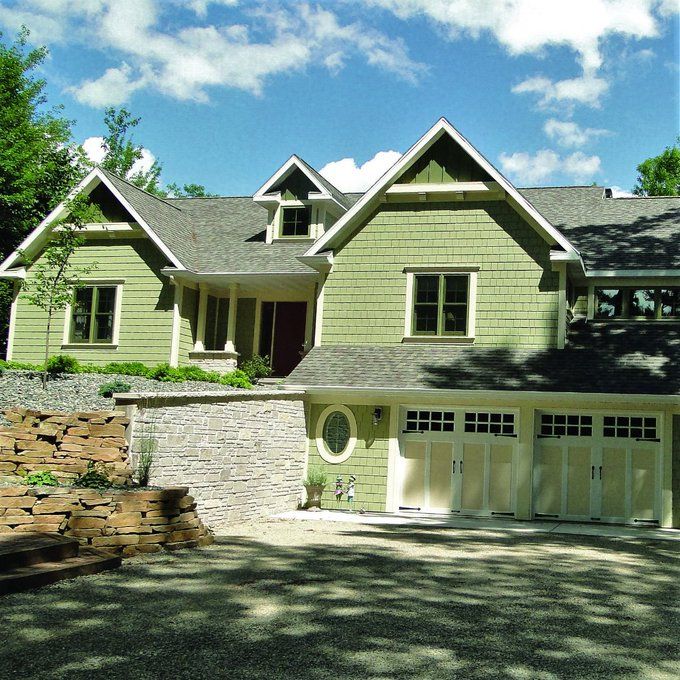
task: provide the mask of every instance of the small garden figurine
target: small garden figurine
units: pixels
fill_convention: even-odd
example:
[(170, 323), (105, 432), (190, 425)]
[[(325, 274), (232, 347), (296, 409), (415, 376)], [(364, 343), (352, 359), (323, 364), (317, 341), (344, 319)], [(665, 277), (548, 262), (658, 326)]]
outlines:
[(356, 477), (353, 475), (349, 475), (349, 481), (347, 491), (347, 499), (349, 506), (350, 511), (353, 512), (353, 504), (355, 492), (355, 487)]
[(342, 476), (336, 476), (335, 491), (334, 493), (337, 505), (339, 506), (341, 502), (342, 496), (344, 492), (343, 485), (343, 480)]

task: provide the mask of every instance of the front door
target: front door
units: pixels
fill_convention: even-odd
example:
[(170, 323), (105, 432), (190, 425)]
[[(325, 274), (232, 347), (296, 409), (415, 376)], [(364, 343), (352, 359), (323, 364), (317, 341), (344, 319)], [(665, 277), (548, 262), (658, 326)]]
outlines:
[(279, 377), (288, 375), (297, 365), (301, 360), (304, 348), (307, 307), (307, 302), (263, 302), (261, 314), (260, 354), (270, 357), (273, 375)]

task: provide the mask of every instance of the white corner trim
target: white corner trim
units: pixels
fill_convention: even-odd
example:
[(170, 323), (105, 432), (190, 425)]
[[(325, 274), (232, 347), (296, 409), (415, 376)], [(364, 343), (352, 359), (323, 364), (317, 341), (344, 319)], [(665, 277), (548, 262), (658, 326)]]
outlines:
[(530, 218), (530, 222), (549, 241), (557, 243), (567, 252), (578, 254), (573, 245), (539, 213), (537, 209), (525, 198), (519, 192), (473, 145), (444, 118), (441, 118), (385, 173), (374, 184), (354, 206), (352, 206), (304, 255), (317, 255), (322, 249), (327, 249), (340, 233), (346, 231), (356, 218), (360, 217), (388, 187), (434, 143), (446, 133), (451, 137), (490, 175), (507, 194), (509, 199)]
[(14, 340), (16, 324), (16, 319), (20, 289), (20, 282), (15, 280), (13, 288), (13, 295), (10, 310), (9, 326), (6, 353), (6, 360), (8, 361), (12, 360), (14, 345)]
[(390, 404), (388, 443), (387, 489), (386, 512), (396, 512), (398, 508), (399, 492), (399, 473), (400, 447), (398, 430), (401, 416), (401, 410), (398, 404)]
[[(357, 426), (356, 419), (353, 412), (346, 406), (339, 404), (334, 404), (325, 408), (320, 415), (316, 424), (316, 444), (318, 452), (324, 461), (333, 464), (338, 464), (344, 462), (352, 455), (357, 443)], [(337, 411), (343, 413), (347, 418), (350, 429), (350, 436), (347, 444), (342, 452), (335, 454), (328, 450), (324, 441), (323, 432), (326, 421), (330, 415)]]
[(120, 335), (121, 319), (122, 309), (123, 287), (123, 283), (118, 283), (116, 286), (116, 295), (114, 311), (112, 343), (118, 347)]
[(561, 262), (557, 265), (559, 278), (558, 293), (558, 316), (556, 346), (559, 349), (564, 349), (566, 338), (566, 324), (567, 302), (566, 281), (567, 283), (566, 268), (566, 262)]
[(319, 283), (319, 290), (316, 297), (316, 308), (314, 332), (314, 346), (318, 346), (321, 345), (322, 339), (323, 317), (323, 313), (325, 289), (326, 277)]
[(183, 293), (183, 285), (176, 279), (175, 283), (172, 326), (171, 344), (169, 360), (170, 367), (177, 367), (179, 359), (180, 331), (181, 327), (181, 309)]

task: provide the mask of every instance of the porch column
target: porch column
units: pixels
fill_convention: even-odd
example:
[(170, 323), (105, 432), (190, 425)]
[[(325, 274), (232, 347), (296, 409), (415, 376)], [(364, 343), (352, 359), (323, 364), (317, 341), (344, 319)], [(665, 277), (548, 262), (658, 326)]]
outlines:
[(205, 350), (205, 337), (207, 310), (208, 294), (204, 284), (199, 284), (199, 295), (198, 312), (196, 336), (194, 347), (194, 352), (201, 352)]
[(238, 304), (238, 284), (230, 284), (228, 319), (228, 321), (226, 341), (224, 351), (236, 354), (235, 343), (236, 324)]

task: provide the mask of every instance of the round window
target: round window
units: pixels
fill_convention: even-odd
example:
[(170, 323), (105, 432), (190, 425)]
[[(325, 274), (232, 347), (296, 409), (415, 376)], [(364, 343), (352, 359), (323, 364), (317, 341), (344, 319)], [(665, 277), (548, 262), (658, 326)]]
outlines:
[(341, 463), (348, 459), (356, 446), (356, 436), (357, 430), (355, 417), (350, 409), (342, 405), (328, 406), (321, 414), (317, 423), (316, 439), (319, 453), (324, 460), (330, 463)]
[(327, 448), (332, 454), (337, 455), (341, 453), (346, 447), (350, 438), (350, 432), (349, 421), (346, 415), (339, 411), (335, 411), (326, 418), (323, 433), (324, 442)]

